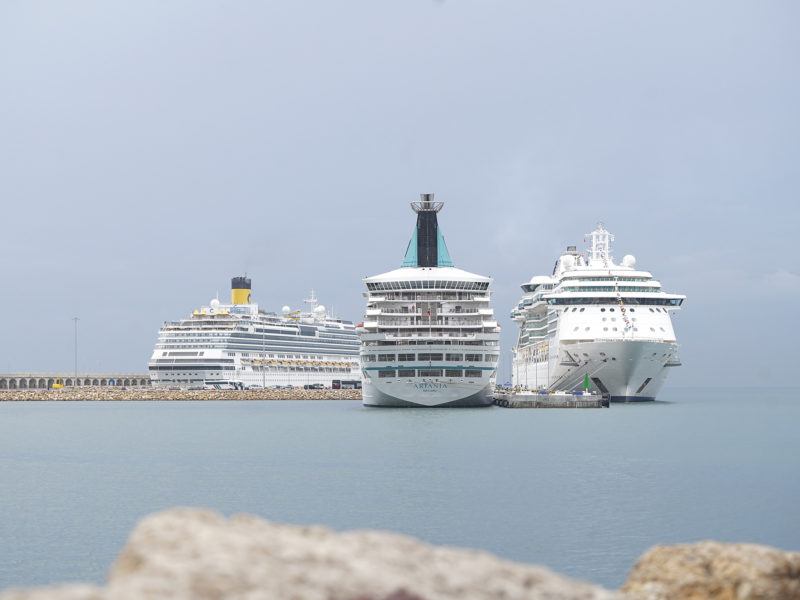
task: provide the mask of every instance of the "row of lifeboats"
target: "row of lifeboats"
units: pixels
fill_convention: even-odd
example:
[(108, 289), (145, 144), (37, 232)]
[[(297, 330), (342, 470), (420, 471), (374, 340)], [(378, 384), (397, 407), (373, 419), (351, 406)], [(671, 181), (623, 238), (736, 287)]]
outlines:
[(300, 366), (323, 367), (342, 367), (353, 368), (357, 365), (353, 363), (325, 361), (308, 361), (286, 360), (266, 360), (252, 359), (248, 361), (242, 361), (254, 365), (281, 366)]

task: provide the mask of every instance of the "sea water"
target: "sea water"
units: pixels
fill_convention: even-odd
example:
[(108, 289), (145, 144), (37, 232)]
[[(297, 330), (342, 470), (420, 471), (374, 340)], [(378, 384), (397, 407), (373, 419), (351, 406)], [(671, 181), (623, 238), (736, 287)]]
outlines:
[(372, 528), (402, 532), (433, 543), (482, 549), (515, 561), (543, 564), (557, 571), (612, 588), (620, 586), (637, 557), (651, 546), (709, 539), (763, 543), (786, 549), (800, 549), (800, 437), (800, 390), (685, 390), (666, 388), (657, 402), (613, 406), (608, 409), (368, 409), (353, 401), (94, 402), (0, 403), (0, 588), (80, 580), (101, 583), (135, 523), (148, 513), (176, 506), (206, 507), (228, 514), (247, 512), (280, 522), (325, 525), (338, 530)]

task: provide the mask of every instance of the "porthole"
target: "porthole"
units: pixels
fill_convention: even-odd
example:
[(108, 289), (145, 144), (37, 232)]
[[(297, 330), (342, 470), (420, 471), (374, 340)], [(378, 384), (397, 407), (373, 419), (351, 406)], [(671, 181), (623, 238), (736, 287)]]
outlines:
[(655, 332), (655, 329), (652, 327), (650, 327), (650, 330), (653, 332)]
[(615, 319), (617, 318), (613, 317), (612, 316), (611, 321), (615, 321), (614, 322), (617, 320)]
[(628, 309), (631, 311), (629, 312), (635, 312), (635, 309), (633, 308)]
[(606, 309), (604, 308), (599, 309), (602, 311), (600, 312), (605, 312)]
[(608, 331), (608, 327), (604, 327), (603, 330), (604, 331)]
[(579, 327), (575, 326), (577, 327), (574, 327), (573, 331), (578, 331)]
[(587, 333), (590, 329), (590, 327), (585, 327), (585, 331), (587, 331)]
[(588, 354), (587, 353), (583, 353), (583, 356), (587, 358), (588, 358)]
[(611, 360), (613, 361), (616, 361), (616, 358), (614, 357), (613, 356)]
[(660, 327), (660, 330), (663, 332), (665, 332), (665, 329), (662, 327)]
[(613, 331), (617, 331), (617, 327), (613, 327)]
[(584, 312), (585, 308), (583, 307), (581, 307), (579, 312)]
[(650, 312), (654, 312), (654, 309), (653, 308), (649, 308)]
[(606, 353), (604, 352), (600, 352), (599, 355), (602, 356), (606, 356)]
[(607, 319), (606, 317), (602, 317), (602, 321), (606, 321)]
[(610, 312), (614, 312), (615, 310), (614, 308), (610, 308), (609, 310)]

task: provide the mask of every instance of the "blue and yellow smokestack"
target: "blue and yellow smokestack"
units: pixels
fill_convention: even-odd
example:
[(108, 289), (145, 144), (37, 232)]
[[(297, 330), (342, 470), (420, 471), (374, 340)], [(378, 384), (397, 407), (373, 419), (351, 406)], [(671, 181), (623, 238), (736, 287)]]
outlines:
[(249, 304), (251, 300), (251, 280), (246, 277), (234, 277), (231, 284), (232, 290), (232, 304)]

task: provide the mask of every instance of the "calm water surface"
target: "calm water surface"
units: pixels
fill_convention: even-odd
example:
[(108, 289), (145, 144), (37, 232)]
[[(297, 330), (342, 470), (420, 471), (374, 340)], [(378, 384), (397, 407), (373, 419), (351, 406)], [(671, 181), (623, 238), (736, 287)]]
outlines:
[(226, 514), (245, 512), (294, 524), (323, 524), (336, 529), (375, 528), (403, 532), (434, 543), (479, 548), (517, 561), (541, 563), (565, 574), (617, 588), (638, 556), (651, 545), (708, 539), (757, 542), (788, 549), (800, 549), (800, 458), (797, 425), (800, 421), (800, 390), (703, 391), (666, 389), (656, 403), (613, 406), (604, 410), (418, 409), (364, 409), (359, 402), (284, 402), (0, 403), (0, 588), (75, 580), (101, 582), (136, 521), (148, 513), (177, 505), (210, 507)]

